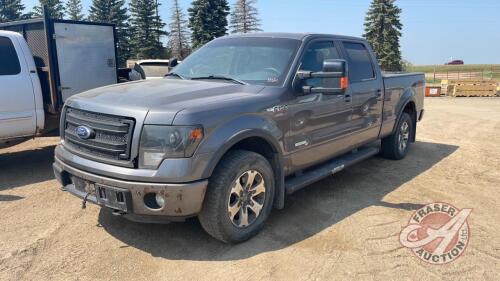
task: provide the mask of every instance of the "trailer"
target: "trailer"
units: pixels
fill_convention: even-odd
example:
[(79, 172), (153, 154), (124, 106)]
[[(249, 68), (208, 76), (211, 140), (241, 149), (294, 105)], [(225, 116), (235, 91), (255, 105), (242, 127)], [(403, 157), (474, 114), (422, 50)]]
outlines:
[(0, 94), (0, 146), (11, 145), (53, 131), (59, 127), (59, 121), (64, 103), (69, 97), (94, 88), (118, 83), (118, 75), (115, 28), (113, 24), (54, 19), (44, 16), (43, 18), (33, 19), (0, 24), (0, 83), (1, 87)]
[(107, 85), (118, 83), (117, 70), (117, 62), (115, 28), (113, 24), (78, 21), (51, 19), (46, 16), (42, 18), (18, 21), (0, 24), (0, 30), (12, 31), (20, 33), (26, 41), (33, 55), (42, 90), (46, 114), (58, 115), (65, 101), (71, 96), (87, 90)]

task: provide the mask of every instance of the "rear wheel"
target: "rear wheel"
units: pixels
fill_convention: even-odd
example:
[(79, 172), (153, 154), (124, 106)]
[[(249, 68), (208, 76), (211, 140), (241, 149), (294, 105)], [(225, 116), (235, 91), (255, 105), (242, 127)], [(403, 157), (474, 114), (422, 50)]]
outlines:
[(396, 131), (391, 135), (382, 139), (381, 155), (386, 158), (390, 159), (399, 160), (404, 158), (407, 154), (411, 141), (410, 139), (414, 129), (412, 119), (408, 113), (404, 112), (401, 117), (397, 125)]
[(228, 153), (220, 162), (209, 181), (208, 189), (199, 219), (202, 226), (210, 235), (219, 240), (229, 243), (235, 243), (244, 241), (256, 235), (262, 228), (271, 211), (274, 194), (274, 177), (272, 168), (266, 158), (259, 154), (253, 152), (241, 150), (235, 150)]

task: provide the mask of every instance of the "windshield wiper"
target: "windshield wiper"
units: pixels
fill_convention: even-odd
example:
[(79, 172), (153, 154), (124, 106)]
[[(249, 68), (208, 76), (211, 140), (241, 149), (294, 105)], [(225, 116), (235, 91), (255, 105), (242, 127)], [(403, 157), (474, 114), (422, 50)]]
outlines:
[(210, 76), (194, 77), (190, 79), (193, 80), (224, 80), (233, 82), (239, 84), (243, 85), (247, 85), (248, 83), (245, 82), (240, 80), (229, 77), (216, 75), (208, 75)]
[(177, 77), (183, 80), (186, 80), (186, 78), (179, 74), (174, 72), (171, 72), (165, 75), (165, 77), (167, 77), (172, 76)]

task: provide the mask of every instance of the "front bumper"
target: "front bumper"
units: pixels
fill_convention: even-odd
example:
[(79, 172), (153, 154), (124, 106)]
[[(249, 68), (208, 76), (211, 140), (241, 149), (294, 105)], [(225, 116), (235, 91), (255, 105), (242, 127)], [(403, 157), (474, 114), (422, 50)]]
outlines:
[[(81, 198), (87, 197), (87, 201), (100, 205), (104, 207), (115, 208), (133, 220), (139, 221), (152, 222), (159, 220), (180, 220), (197, 215), (201, 209), (207, 187), (208, 181), (204, 180), (181, 184), (159, 183), (128, 181), (101, 176), (78, 169), (65, 163), (56, 156), (53, 166), (54, 174), (57, 179), (65, 189), (74, 195)], [(145, 196), (152, 193), (158, 194), (164, 198), (165, 204), (163, 208), (155, 209), (149, 208), (145, 202)], [(120, 200), (110, 199), (114, 202), (104, 202), (97, 192), (97, 186), (103, 186), (112, 190), (114, 195), (117, 192), (122, 194)], [(82, 186), (81, 182), (86, 183)]]

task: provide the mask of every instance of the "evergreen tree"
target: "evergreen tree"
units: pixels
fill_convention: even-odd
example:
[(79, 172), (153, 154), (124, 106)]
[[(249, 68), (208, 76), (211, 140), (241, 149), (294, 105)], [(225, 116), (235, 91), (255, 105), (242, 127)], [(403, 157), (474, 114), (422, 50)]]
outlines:
[(0, 23), (18, 20), (23, 18), (22, 17), (22, 11), (23, 11), (25, 7), (24, 6), (21, 2), (21, 0), (0, 0)]
[(121, 67), (125, 66), (126, 60), (131, 57), (130, 52), (130, 27), (128, 23), (129, 17), (124, 0), (93, 0), (92, 4), (89, 10), (89, 20), (95, 22), (102, 22), (115, 24), (118, 64)]
[(158, 14), (159, 3), (154, 0), (131, 0), (130, 3), (132, 34), (131, 40), (132, 48), (132, 53), (137, 59), (148, 58), (158, 58), (162, 57), (164, 53), (164, 49), (160, 40), (160, 36), (168, 34), (163, 29), (165, 25), (162, 21)]
[(210, 41), (218, 37), (226, 35), (228, 23), (227, 18), (230, 9), (227, 0), (194, 0), (191, 7), (188, 9), (189, 15), (189, 26), (192, 32), (192, 40), (193, 48), (197, 48)]
[(43, 15), (43, 6), (45, 5), (47, 6), (47, 10), (50, 18), (57, 19), (62, 19), (64, 16), (65, 12), (65, 8), (62, 1), (60, 0), (39, 0), (39, 4), (34, 7), (34, 15), (38, 17), (42, 17)]
[(178, 0), (174, 0), (172, 8), (171, 23), (170, 21), (169, 27), (170, 31), (169, 36), (168, 47), (170, 48), (172, 56), (179, 59), (184, 59), (188, 55), (189, 51), (189, 30), (188, 30), (186, 17), (179, 5)]
[(260, 28), (260, 21), (258, 17), (258, 10), (254, 7), (256, 0), (238, 0), (234, 5), (231, 14), (231, 33), (246, 33), (262, 31)]
[(84, 19), (84, 16), (82, 12), (82, 5), (80, 0), (68, 0), (66, 4), (66, 8), (68, 19), (73, 20), (80, 21)]
[(400, 19), (401, 9), (395, 5), (395, 0), (373, 0), (365, 18), (365, 32), (364, 36), (372, 46), (376, 54), (382, 69), (388, 71), (402, 71), (402, 63), (399, 40), (401, 36), (402, 25)]

